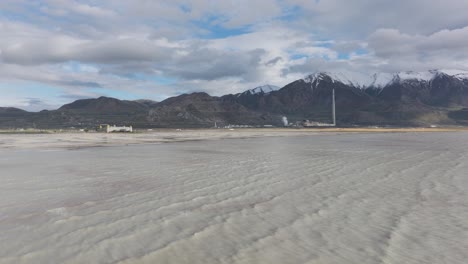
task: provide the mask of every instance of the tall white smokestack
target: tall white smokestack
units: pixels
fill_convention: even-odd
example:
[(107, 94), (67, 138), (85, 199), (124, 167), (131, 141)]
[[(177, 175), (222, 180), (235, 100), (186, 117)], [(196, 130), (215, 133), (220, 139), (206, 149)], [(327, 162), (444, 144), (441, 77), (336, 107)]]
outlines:
[(333, 125), (336, 126), (336, 117), (335, 102), (335, 89), (333, 89), (332, 92), (332, 111)]
[(288, 120), (286, 116), (284, 116), (283, 115), (282, 120), (284, 126), (288, 126), (289, 122), (288, 124)]

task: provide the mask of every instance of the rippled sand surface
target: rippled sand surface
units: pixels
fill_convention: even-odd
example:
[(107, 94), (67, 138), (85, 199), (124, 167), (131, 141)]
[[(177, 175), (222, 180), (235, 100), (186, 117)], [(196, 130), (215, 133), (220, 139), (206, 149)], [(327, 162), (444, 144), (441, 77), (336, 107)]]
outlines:
[(467, 263), (468, 251), (468, 132), (447, 133), (341, 134), (200, 141), (163, 144), (84, 148), (78, 149), (0, 149), (0, 263), (452, 263)]

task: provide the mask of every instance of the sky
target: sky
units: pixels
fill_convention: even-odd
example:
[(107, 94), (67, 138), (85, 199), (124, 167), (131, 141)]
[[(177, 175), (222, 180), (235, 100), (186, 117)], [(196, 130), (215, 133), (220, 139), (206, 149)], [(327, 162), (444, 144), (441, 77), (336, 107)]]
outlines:
[(335, 71), (368, 74), (379, 72), (420, 71), (440, 69), (468, 70), (468, 1), (464, 0), (278, 0), (114, 0), (1, 0), (0, 8), (0, 106), (17, 107), (31, 111), (51, 109), (78, 99), (106, 96), (130, 100), (145, 98), (160, 101), (172, 96), (199, 91), (217, 95), (241, 92), (265, 84), (282, 86), (316, 71)]

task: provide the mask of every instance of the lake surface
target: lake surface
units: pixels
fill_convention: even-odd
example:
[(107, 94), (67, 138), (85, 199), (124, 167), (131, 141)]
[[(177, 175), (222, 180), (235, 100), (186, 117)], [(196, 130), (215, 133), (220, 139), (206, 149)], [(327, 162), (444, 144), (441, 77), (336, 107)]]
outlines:
[(72, 149), (46, 149), (0, 150), (0, 263), (452, 263), (467, 263), (468, 253), (468, 133), (442, 133), (345, 134), (200, 141), (160, 144)]

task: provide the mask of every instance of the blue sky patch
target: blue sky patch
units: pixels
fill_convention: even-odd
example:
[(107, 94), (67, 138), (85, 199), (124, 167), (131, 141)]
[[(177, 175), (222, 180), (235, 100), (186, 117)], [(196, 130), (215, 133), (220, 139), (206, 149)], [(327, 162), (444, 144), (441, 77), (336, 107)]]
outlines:
[(305, 58), (309, 58), (308, 57), (306, 54), (302, 54), (296, 53), (298, 54), (294, 54), (290, 55), (290, 57), (292, 60), (296, 60)]
[(195, 26), (207, 32), (206, 34), (202, 34), (197, 37), (204, 39), (216, 39), (223, 38), (245, 34), (250, 32), (251, 26), (245, 26), (234, 28), (227, 28), (222, 25), (226, 20), (223, 16), (210, 16), (205, 19), (201, 20), (193, 21), (192, 22)]

